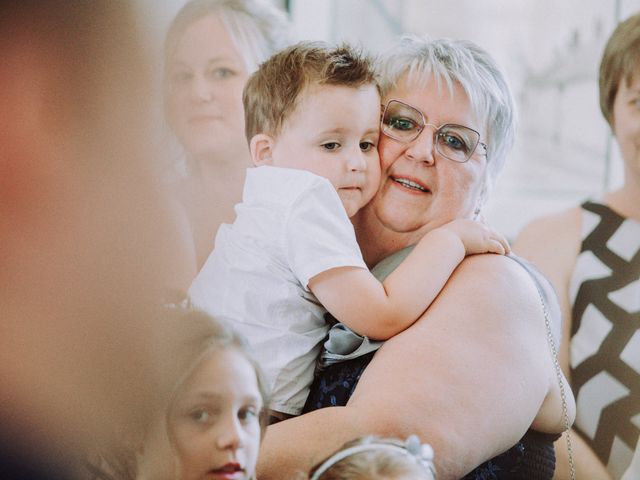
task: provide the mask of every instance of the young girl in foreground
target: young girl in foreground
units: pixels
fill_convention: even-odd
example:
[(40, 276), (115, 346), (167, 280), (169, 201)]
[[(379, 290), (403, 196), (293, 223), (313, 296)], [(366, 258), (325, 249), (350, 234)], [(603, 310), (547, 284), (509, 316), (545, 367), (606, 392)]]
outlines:
[(371, 436), (349, 442), (323, 462), (311, 470), (308, 480), (435, 480), (435, 469), (433, 465), (433, 450), (428, 444), (421, 444), (417, 436), (413, 435), (403, 443), (394, 439), (388, 439)]
[(254, 478), (259, 449), (266, 424), (265, 406), (266, 396), (258, 370), (237, 334), (202, 313), (185, 309), (175, 309), (157, 321), (173, 322), (170, 327), (174, 335), (166, 340), (164, 365), (157, 365), (166, 394), (153, 405), (149, 405), (149, 421), (138, 427), (129, 426), (116, 448), (105, 449), (88, 467), (96, 480), (179, 480), (219, 479), (248, 480)]

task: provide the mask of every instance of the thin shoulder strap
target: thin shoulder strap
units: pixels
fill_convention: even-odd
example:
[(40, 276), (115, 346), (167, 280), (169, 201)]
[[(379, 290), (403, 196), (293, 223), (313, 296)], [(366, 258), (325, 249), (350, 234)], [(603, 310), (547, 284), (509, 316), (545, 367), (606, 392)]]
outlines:
[(561, 312), (555, 292), (550, 282), (546, 278), (534, 265), (522, 258), (514, 255), (507, 256), (520, 265), (528, 272), (534, 283), (539, 296), (543, 311), (547, 340), (556, 374), (560, 392), (563, 423), (566, 438), (571, 480), (575, 480), (576, 476), (570, 432), (571, 423), (569, 421), (567, 403), (567, 394), (563, 380), (563, 374), (558, 359), (558, 350), (557, 345), (560, 340), (560, 334), (554, 335), (551, 322), (551, 318), (561, 319)]

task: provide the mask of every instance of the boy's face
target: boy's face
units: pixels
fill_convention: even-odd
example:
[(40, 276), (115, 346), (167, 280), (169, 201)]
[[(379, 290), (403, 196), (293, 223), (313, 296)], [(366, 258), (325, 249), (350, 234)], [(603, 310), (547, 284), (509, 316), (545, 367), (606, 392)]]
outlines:
[(306, 170), (328, 179), (336, 189), (349, 217), (353, 215), (371, 199), (377, 190), (380, 177), (379, 157), (377, 150), (380, 116), (380, 97), (374, 85), (368, 85), (358, 88), (330, 85), (311, 85), (302, 92), (295, 110), (284, 123), (281, 132), (273, 143), (270, 163), (275, 166)]

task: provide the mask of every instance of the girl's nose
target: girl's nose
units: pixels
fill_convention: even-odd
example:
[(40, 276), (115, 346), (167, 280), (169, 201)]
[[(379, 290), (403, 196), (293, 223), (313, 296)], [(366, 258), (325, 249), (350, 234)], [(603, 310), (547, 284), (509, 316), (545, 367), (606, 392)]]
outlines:
[(242, 428), (237, 418), (231, 418), (219, 426), (219, 430), (216, 439), (216, 445), (219, 450), (237, 450), (242, 446), (241, 429)]

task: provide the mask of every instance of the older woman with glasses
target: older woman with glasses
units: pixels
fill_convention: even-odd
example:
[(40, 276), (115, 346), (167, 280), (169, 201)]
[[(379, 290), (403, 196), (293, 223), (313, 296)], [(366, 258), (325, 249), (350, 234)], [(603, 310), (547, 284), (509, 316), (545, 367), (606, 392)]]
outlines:
[[(259, 470), (260, 479), (290, 478), (309, 468), (345, 442), (367, 434), (405, 438), (414, 433), (434, 447), (438, 478), (551, 478), (554, 468), (553, 440), (572, 423), (575, 405), (553, 354), (561, 331), (558, 309), (547, 283), (525, 264), (514, 258), (495, 255), (469, 256), (455, 272), (435, 302), (416, 323), (381, 346), (352, 333), (338, 323), (332, 330), (322, 360), (322, 367), (306, 406), (307, 413), (268, 428)], [(477, 216), (491, 184), (502, 166), (514, 134), (513, 104), (508, 86), (491, 58), (472, 43), (408, 37), (386, 56), (382, 64), (384, 110), (379, 144), (382, 172), (380, 187), (372, 201), (357, 214), (354, 223), (365, 260), (379, 278), (387, 276), (425, 233), (453, 219)]]

